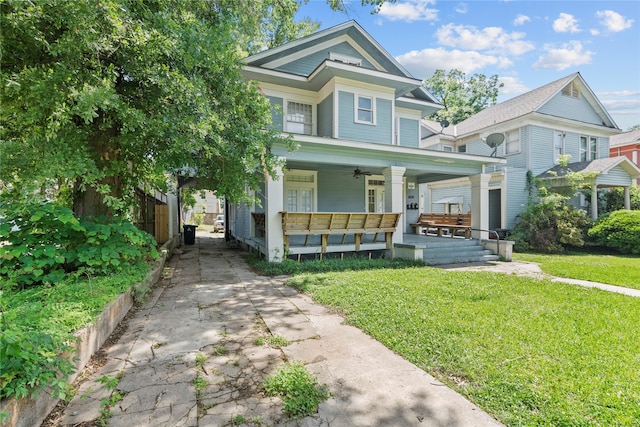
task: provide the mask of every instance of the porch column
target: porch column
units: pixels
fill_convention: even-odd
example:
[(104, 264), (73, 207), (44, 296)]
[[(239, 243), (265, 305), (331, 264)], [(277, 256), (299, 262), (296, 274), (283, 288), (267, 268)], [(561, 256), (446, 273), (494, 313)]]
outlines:
[(264, 204), (265, 212), (265, 231), (266, 257), (269, 262), (281, 262), (284, 258), (284, 244), (282, 228), (282, 221), (280, 212), (284, 209), (284, 188), (283, 171), (281, 167), (277, 167), (275, 171), (275, 175), (267, 178), (265, 185), (265, 200)]
[(404, 214), (403, 185), (403, 178), (406, 168), (402, 167), (393, 166), (383, 169), (383, 173), (385, 181), (385, 212), (394, 213), (401, 213), (396, 232), (393, 234), (392, 243), (402, 243), (405, 226), (404, 223)]
[(491, 176), (491, 174), (482, 174), (474, 175), (469, 177), (471, 184), (471, 225), (472, 229), (477, 229), (472, 231), (472, 238), (477, 239), (487, 239), (489, 235), (487, 231), (476, 231), (479, 230), (488, 230), (489, 224), (489, 183)]
[(597, 191), (598, 187), (597, 184), (593, 184), (592, 188), (591, 189), (591, 218), (595, 221), (598, 217), (598, 200)]
[(629, 210), (631, 209), (630, 196), (630, 187), (626, 186), (625, 188), (624, 186), (624, 208), (625, 210)]

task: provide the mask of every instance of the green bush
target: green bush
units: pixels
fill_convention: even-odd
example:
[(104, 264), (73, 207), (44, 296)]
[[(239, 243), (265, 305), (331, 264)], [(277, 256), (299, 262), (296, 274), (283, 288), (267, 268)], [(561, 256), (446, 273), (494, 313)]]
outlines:
[(531, 250), (546, 253), (562, 253), (566, 247), (583, 247), (584, 239), (590, 220), (585, 212), (566, 204), (567, 198), (558, 194), (553, 193), (540, 198), (538, 203), (530, 202), (525, 211), (519, 215), (520, 222), (513, 228), (509, 238), (515, 241), (515, 250), (523, 252)]
[(89, 220), (76, 218), (71, 210), (48, 202), (20, 203), (3, 200), (0, 204), (0, 214), (2, 221), (0, 225), (0, 241), (5, 242), (0, 247), (0, 276), (5, 278), (22, 287), (30, 285), (59, 282), (69, 273), (100, 275), (108, 275), (149, 256), (158, 257), (155, 242), (150, 235), (136, 228), (131, 223), (118, 218), (109, 219), (99, 218)]
[[(616, 187), (604, 192), (604, 199), (605, 205), (602, 213), (611, 212), (624, 209), (624, 188)], [(640, 210), (640, 186), (633, 186), (629, 188), (630, 196), (630, 208), (633, 210)]]
[(619, 210), (603, 216), (599, 218), (592, 228), (588, 230), (588, 235), (596, 244), (619, 251), (621, 253), (640, 254), (640, 210)]
[(7, 397), (22, 398), (29, 396), (36, 396), (44, 387), (50, 387), (54, 397), (62, 399), (66, 397), (68, 386), (66, 378), (76, 369), (62, 352), (72, 349), (67, 346), (61, 347), (59, 342), (48, 334), (34, 331), (4, 328), (0, 334), (0, 399)]

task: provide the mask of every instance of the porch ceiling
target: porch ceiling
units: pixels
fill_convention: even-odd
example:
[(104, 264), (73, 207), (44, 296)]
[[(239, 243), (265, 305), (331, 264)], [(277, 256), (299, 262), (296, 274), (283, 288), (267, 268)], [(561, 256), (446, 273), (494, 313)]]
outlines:
[(274, 153), (287, 159), (286, 166), (291, 169), (324, 170), (331, 170), (346, 176), (353, 175), (353, 170), (357, 168), (375, 175), (383, 175), (383, 169), (392, 166), (405, 167), (405, 177), (413, 178), (419, 183), (426, 183), (479, 174), (483, 172), (483, 167), (493, 165), (506, 163), (504, 159), (460, 153), (450, 153), (416, 148), (404, 147), (311, 137), (298, 136), (299, 149), (290, 153), (281, 148), (274, 147)]

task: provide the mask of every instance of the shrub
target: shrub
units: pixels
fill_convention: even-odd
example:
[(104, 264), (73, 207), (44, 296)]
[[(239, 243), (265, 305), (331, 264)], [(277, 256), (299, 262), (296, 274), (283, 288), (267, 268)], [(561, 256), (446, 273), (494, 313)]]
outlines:
[(541, 197), (539, 203), (530, 202), (525, 211), (519, 215), (520, 222), (514, 228), (509, 237), (515, 241), (515, 250), (520, 251), (527, 251), (532, 250), (547, 253), (562, 253), (567, 246), (580, 247), (584, 246), (584, 239), (590, 220), (585, 212), (566, 204), (566, 197), (554, 193)]
[(119, 218), (108, 219), (98, 218), (90, 220), (86, 218), (80, 219), (76, 218), (70, 209), (47, 202), (19, 203), (3, 200), (0, 204), (0, 215), (3, 219), (0, 225), (0, 241), (5, 242), (0, 247), (0, 276), (8, 279), (20, 286), (59, 282), (69, 273), (100, 275), (108, 275), (148, 256), (157, 257), (155, 242), (150, 235), (136, 228), (130, 223)]
[(603, 216), (599, 218), (593, 227), (588, 231), (588, 235), (595, 243), (605, 247), (617, 250), (621, 253), (640, 254), (640, 210), (619, 210)]
[[(624, 209), (624, 188), (617, 187), (605, 192), (604, 196), (605, 206), (602, 213), (611, 212)], [(633, 210), (640, 210), (640, 186), (633, 186), (629, 188), (630, 194), (630, 208)]]

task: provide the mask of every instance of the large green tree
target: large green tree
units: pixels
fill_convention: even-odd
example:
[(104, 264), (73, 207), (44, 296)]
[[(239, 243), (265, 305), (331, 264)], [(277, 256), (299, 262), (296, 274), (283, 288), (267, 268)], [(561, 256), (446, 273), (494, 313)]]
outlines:
[(494, 75), (490, 77), (480, 74), (468, 76), (460, 70), (454, 69), (447, 73), (443, 70), (437, 70), (432, 77), (425, 80), (423, 84), (428, 90), (440, 100), (444, 108), (433, 114), (430, 118), (437, 121), (445, 120), (452, 124), (456, 124), (475, 114), (485, 108), (495, 104), (498, 96), (499, 88), (503, 87), (503, 83), (498, 83), (498, 76)]
[[(271, 116), (268, 103), (255, 87), (243, 81), (239, 70), (244, 55), (272, 47), (315, 31), (319, 25), (308, 19), (293, 21), (302, 0), (74, 0), (2, 0), (0, 17), (1, 39), (0, 184), (2, 191), (66, 201), (78, 215), (111, 214), (129, 206), (136, 187), (142, 184), (163, 190), (166, 172), (180, 171), (197, 176), (197, 188), (214, 190), (231, 201), (244, 200), (246, 186), (256, 188), (266, 174), (272, 173), (276, 162), (269, 149), (281, 136), (270, 129)], [(340, 0), (326, 0), (330, 7), (338, 10), (345, 5)], [(379, 6), (384, 0), (361, 0), (362, 4)]]

